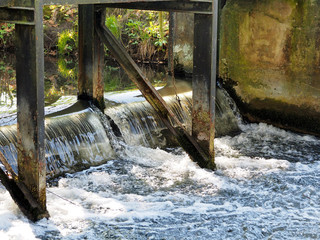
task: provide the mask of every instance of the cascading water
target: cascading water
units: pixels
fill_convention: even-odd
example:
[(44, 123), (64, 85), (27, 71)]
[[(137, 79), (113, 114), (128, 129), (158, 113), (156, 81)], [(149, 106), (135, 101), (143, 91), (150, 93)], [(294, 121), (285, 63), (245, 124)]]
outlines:
[[(115, 107), (107, 108), (105, 112), (116, 124), (119, 127), (125, 142), (131, 145), (141, 145), (149, 147), (163, 147), (174, 141), (170, 136), (172, 134), (167, 131), (161, 119), (147, 102), (143, 101), (137, 102), (129, 102), (132, 100), (125, 97), (124, 101), (122, 97), (119, 99), (113, 99), (125, 103)], [(231, 108), (234, 104), (224, 89), (217, 89), (216, 114), (216, 127), (215, 125), (216, 136), (231, 135), (239, 132), (240, 130), (238, 126), (237, 113), (234, 109)], [(175, 96), (166, 96), (164, 99), (172, 111), (191, 134), (191, 122), (192, 100), (192, 92), (190, 91), (179, 95), (179, 99)]]
[[(101, 164), (115, 157), (114, 148), (118, 148), (119, 143), (115, 143), (117, 140), (113, 133), (109, 120), (95, 107), (80, 103), (76, 103), (63, 110), (58, 108), (59, 112), (55, 113), (58, 109), (47, 109), (48, 116), (45, 121), (46, 134), (45, 153), (47, 164), (47, 172), (49, 177), (56, 177), (65, 173), (70, 173)], [(177, 144), (172, 137), (156, 113), (146, 101), (128, 103), (108, 108), (105, 112), (112, 122), (120, 131), (121, 136), (126, 144), (134, 146), (142, 145), (148, 147), (166, 147)], [(219, 89), (217, 105), (217, 119), (216, 130), (218, 134), (226, 134), (226, 129), (230, 132), (238, 130), (233, 112), (228, 105), (223, 91)], [(15, 171), (17, 171), (17, 151), (15, 147), (16, 139), (16, 125), (7, 125), (0, 128), (0, 138), (1, 150)], [(192, 103), (191, 92), (179, 96), (180, 102), (174, 97), (170, 96), (165, 98), (169, 106), (183, 124), (191, 131), (191, 107)], [(15, 115), (9, 115), (1, 121), (6, 124), (15, 123)]]
[[(62, 174), (82, 170), (91, 166), (99, 165), (115, 157), (114, 152), (112, 148), (107, 134), (106, 123), (102, 122), (101, 118), (98, 112), (91, 107), (80, 104), (74, 104), (80, 106), (76, 107), (82, 109), (75, 112), (70, 112), (60, 115), (55, 114), (56, 116), (47, 117), (45, 121), (45, 135), (46, 139), (45, 144), (45, 155), (47, 163), (47, 173), (49, 177), (56, 177)], [(1, 150), (15, 171), (17, 171), (17, 151), (15, 145), (16, 141), (16, 125), (0, 126), (0, 138)]]
[[(121, 146), (106, 164), (61, 177), (56, 186), (48, 187), (47, 205), (51, 218), (42, 220), (36, 223), (30, 223), (20, 212), (5, 189), (0, 188), (0, 239), (143, 239), (271, 239), (320, 239), (319, 218), (320, 214), (318, 185), (320, 187), (320, 139), (306, 135), (300, 135), (263, 124), (239, 124), (242, 132), (236, 135), (220, 137), (215, 139), (217, 172), (199, 168), (180, 148), (172, 148), (170, 152), (147, 147), (158, 143), (150, 137), (162, 135), (161, 124), (155, 122), (156, 117), (147, 105), (142, 102), (115, 106), (105, 111), (113, 121), (108, 120), (94, 109), (90, 108), (67, 116), (55, 117), (46, 125), (64, 123), (80, 125), (85, 121), (91, 122), (85, 131), (91, 133), (82, 139), (91, 140), (91, 135), (97, 130), (104, 131), (111, 146), (115, 149), (118, 142)], [(121, 143), (117, 137), (110, 135), (112, 126), (114, 132), (120, 132), (127, 144)], [(182, 118), (189, 115), (188, 95), (181, 104), (186, 110)], [(92, 145), (103, 152), (98, 143), (105, 141), (103, 137), (95, 137), (97, 143)], [(77, 141), (62, 139), (63, 146)], [(70, 118), (75, 114), (77, 120)]]

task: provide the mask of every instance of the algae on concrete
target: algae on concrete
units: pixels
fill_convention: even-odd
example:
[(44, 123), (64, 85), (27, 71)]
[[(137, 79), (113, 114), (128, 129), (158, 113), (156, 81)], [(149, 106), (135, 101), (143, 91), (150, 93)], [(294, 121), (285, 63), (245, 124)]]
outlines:
[(238, 102), (241, 112), (249, 119), (253, 121), (262, 121), (298, 131), (320, 135), (320, 9), (320, 1), (282, 0), (261, 1), (251, 0), (247, 1), (241, 0), (229, 0), (222, 12), (219, 71), (219, 75), (224, 81), (224, 85)]

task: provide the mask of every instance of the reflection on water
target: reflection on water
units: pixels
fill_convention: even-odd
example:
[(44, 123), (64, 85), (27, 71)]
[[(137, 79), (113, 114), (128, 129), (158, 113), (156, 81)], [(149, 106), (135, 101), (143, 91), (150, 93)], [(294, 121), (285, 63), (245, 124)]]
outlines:
[(16, 103), (15, 98), (15, 88), (16, 90), (15, 83), (15, 69), (11, 63), (12, 61), (12, 57), (10, 56), (1, 56), (0, 54), (0, 111), (4, 111), (2, 109), (4, 106), (6, 111), (12, 108), (15, 108)]
[[(71, 60), (62, 59), (58, 60), (54, 58), (45, 58), (45, 76), (44, 80), (45, 94), (45, 106), (51, 105), (58, 101), (61, 96), (74, 95), (74, 97), (77, 93), (77, 71), (75, 67)], [(0, 55), (0, 101), (0, 113), (11, 113), (16, 111), (16, 83), (15, 60), (15, 55)]]
[[(58, 58), (45, 57), (45, 77), (44, 81), (45, 91), (45, 105), (48, 106), (53, 104), (63, 96), (76, 96), (77, 94), (78, 64), (74, 58), (64, 58), (56, 59)], [(16, 112), (16, 90), (15, 55), (2, 55), (0, 57), (0, 113)], [(114, 91), (135, 89), (136, 87), (121, 68), (115, 63), (109, 63), (106, 64), (104, 71), (105, 92)], [(165, 66), (157, 65), (142, 65), (141, 68), (144, 73), (154, 86), (158, 87), (166, 85), (167, 79), (167, 69)]]

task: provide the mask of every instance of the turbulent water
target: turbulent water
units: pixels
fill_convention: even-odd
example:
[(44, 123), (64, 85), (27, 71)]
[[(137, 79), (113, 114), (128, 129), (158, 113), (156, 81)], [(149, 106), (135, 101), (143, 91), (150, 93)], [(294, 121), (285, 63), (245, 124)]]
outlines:
[[(51, 217), (35, 223), (29, 222), (20, 211), (4, 188), (0, 186), (0, 239), (93, 239), (211, 239), (320, 239), (320, 191), (320, 139), (306, 135), (299, 135), (264, 124), (247, 124), (239, 123), (242, 132), (234, 137), (220, 137), (215, 140), (217, 171), (212, 171), (200, 168), (188, 158), (185, 152), (178, 148), (170, 148), (165, 151), (142, 146), (129, 136), (123, 136), (127, 143), (117, 140), (112, 145), (118, 144), (117, 153), (106, 164), (64, 176), (49, 186), (47, 190), (47, 206)], [(128, 131), (121, 130), (123, 134), (133, 134)]]

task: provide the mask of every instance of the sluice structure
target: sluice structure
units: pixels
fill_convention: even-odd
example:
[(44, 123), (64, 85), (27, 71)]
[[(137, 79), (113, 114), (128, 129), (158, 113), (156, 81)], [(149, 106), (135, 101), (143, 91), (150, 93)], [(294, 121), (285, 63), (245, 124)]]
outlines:
[[(214, 156), (216, 71), (219, 7), (220, 0), (114, 0), (0, 0), (0, 22), (7, 22), (16, 23), (16, 47), (17, 117), (18, 175), (13, 171), (4, 156), (0, 155), (0, 159), (6, 170), (0, 169), (0, 179), (20, 208), (28, 218), (34, 221), (50, 216), (46, 209), (46, 166), (44, 152), (45, 131), (44, 116), (44, 65), (43, 32), (43, 6), (54, 4), (74, 4), (79, 6), (79, 64), (78, 99), (92, 101), (99, 109), (104, 109), (104, 86), (103, 81), (104, 51), (103, 43), (107, 46), (114, 57), (126, 71), (131, 79), (137, 86), (165, 124), (191, 158), (202, 167), (215, 169)], [(194, 49), (192, 135), (188, 133), (180, 122), (129, 55), (121, 44), (104, 25), (106, 7), (176, 12), (186, 12), (194, 14)], [(170, 24), (174, 24), (171, 20)]]

